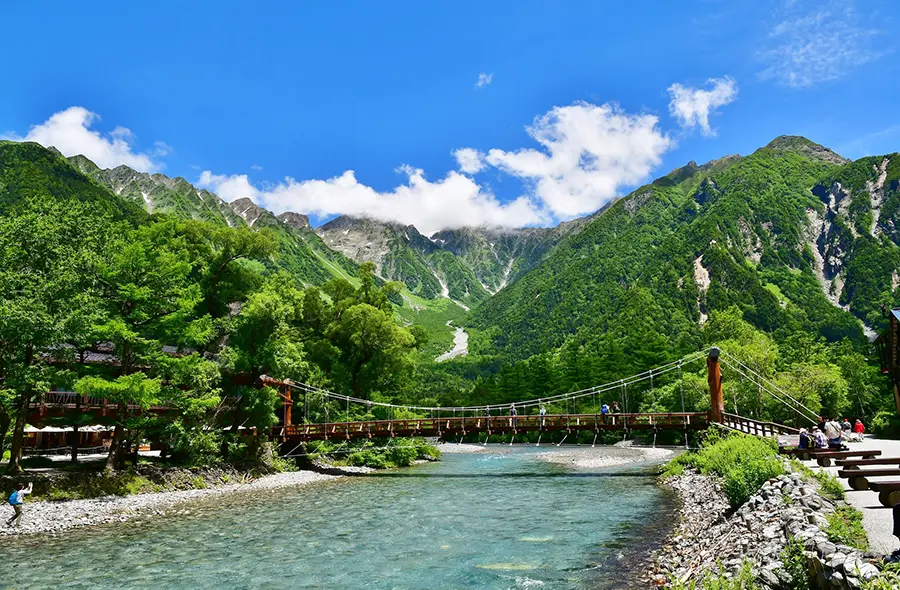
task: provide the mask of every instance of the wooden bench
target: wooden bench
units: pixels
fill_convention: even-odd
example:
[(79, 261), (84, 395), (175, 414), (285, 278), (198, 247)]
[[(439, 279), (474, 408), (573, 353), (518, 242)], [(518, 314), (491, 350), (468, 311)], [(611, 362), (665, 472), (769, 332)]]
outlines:
[(897, 504), (900, 504), (900, 481), (894, 480), (895, 481), (873, 482), (869, 482), (869, 488), (873, 491), (878, 493), (879, 502), (884, 506), (891, 508)]
[(810, 449), (780, 449), (780, 453), (798, 456), (802, 460), (806, 460), (815, 459), (820, 466), (829, 468), (832, 464), (832, 459), (843, 459), (853, 457), (860, 457), (863, 459), (872, 459), (882, 454), (881, 450), (858, 450), (840, 451), (818, 448)]
[(874, 459), (883, 453), (879, 450), (842, 451), (835, 451), (817, 450), (811, 453), (811, 457), (816, 460), (821, 467), (830, 467), (832, 464), (832, 460), (849, 458), (854, 457), (859, 457), (862, 459)]
[(855, 459), (839, 459), (835, 461), (835, 465), (849, 469), (858, 468), (863, 466), (884, 465), (895, 465), (900, 467), (900, 457), (879, 457), (875, 458)]
[(839, 477), (848, 479), (848, 485), (855, 490), (864, 490), (869, 489), (868, 477), (900, 476), (900, 468), (896, 469), (871, 469), (867, 470), (863, 469), (843, 469), (838, 471)]

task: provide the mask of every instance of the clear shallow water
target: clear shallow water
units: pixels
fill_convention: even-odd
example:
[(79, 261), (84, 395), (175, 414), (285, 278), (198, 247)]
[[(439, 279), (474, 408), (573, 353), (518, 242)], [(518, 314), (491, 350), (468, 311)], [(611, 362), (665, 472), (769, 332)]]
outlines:
[(646, 464), (578, 472), (534, 459), (535, 448), (491, 448), (480, 454), (445, 454), (442, 462), (374, 476), (347, 478), (302, 487), (246, 493), (183, 505), (177, 516), (85, 529), (54, 538), (45, 536), (5, 541), (0, 548), (0, 588), (191, 588), (362, 588), (385, 589), (475, 588), (616, 588), (628, 581), (627, 556), (637, 554), (662, 537), (674, 505), (669, 493), (655, 485)]

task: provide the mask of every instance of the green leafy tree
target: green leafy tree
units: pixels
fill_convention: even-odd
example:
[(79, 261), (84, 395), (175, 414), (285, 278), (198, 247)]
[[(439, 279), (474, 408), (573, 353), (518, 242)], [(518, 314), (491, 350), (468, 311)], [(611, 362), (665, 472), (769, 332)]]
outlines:
[[(99, 264), (98, 277), (106, 320), (93, 327), (95, 339), (113, 343), (118, 361), (119, 378), (126, 378), (137, 370), (155, 372), (165, 344), (189, 326), (193, 310), (202, 297), (201, 288), (189, 279), (192, 265), (181, 236), (172, 233), (169, 224), (161, 223), (140, 227), (111, 242), (103, 261)], [(143, 405), (143, 398), (127, 399), (128, 393), (143, 394), (140, 389), (121, 388), (116, 400), (118, 405), (115, 430), (107, 462), (107, 469), (120, 468), (124, 462), (126, 423), (129, 404)], [(81, 392), (91, 393), (90, 387), (99, 386), (102, 379), (97, 378), (80, 383)], [(116, 391), (108, 388), (102, 391)]]
[(0, 382), (7, 393), (4, 397), (11, 399), (14, 419), (11, 454), (8, 471), (14, 473), (21, 471), (21, 453), (29, 403), (49, 388), (57, 372), (56, 365), (72, 352), (61, 344), (74, 340), (87, 331), (97, 312), (93, 271), (109, 223), (105, 218), (92, 214), (87, 206), (74, 203), (62, 204), (49, 198), (31, 197), (19, 203), (14, 213), (0, 218)]

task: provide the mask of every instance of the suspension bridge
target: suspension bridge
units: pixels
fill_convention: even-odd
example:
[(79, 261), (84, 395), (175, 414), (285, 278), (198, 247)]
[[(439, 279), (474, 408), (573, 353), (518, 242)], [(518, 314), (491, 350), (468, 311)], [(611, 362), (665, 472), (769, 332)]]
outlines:
[[(737, 431), (762, 436), (796, 435), (800, 426), (817, 422), (819, 417), (781, 388), (726, 351), (713, 348), (693, 353), (672, 362), (611, 382), (577, 391), (509, 403), (472, 406), (418, 406), (371, 401), (340, 394), (306, 384), (262, 376), (261, 383), (278, 389), (282, 400), (277, 423), (271, 434), (283, 443), (412, 437), (435, 437), (443, 439), (457, 439), (470, 434), (487, 435), (562, 432), (566, 434), (584, 431), (596, 433), (615, 431), (650, 431), (676, 430), (685, 432), (703, 430), (714, 424)], [(723, 367), (732, 373), (730, 378), (746, 380), (759, 390), (760, 400), (764, 393), (789, 410), (796, 428), (739, 415), (735, 398), (733, 412), (726, 412), (722, 376)], [(39, 424), (50, 418), (60, 419), (73, 412), (103, 417), (114, 416), (121, 408), (112, 401), (68, 392), (48, 392), (29, 406), (29, 423)], [(705, 361), (709, 396), (709, 410), (686, 410), (683, 370), (694, 368)], [(675, 383), (681, 406), (680, 412), (635, 412), (629, 410), (640, 402), (652, 408), (657, 406), (656, 388), (661, 382)], [(164, 406), (146, 408), (127, 406), (128, 414), (144, 412), (165, 414), (175, 410)], [(223, 415), (236, 410), (240, 398), (225, 398), (220, 405)], [(607, 413), (600, 409), (608, 404)]]
[[(421, 437), (458, 438), (471, 434), (504, 434), (593, 431), (596, 435), (605, 431), (643, 431), (675, 430), (687, 432), (705, 429), (714, 424), (733, 430), (760, 436), (796, 435), (799, 429), (779, 423), (762, 421), (726, 411), (722, 387), (722, 366), (727, 367), (738, 378), (745, 379), (791, 411), (798, 426), (818, 422), (818, 416), (785, 391), (727, 352), (712, 348), (619, 380), (577, 391), (509, 403), (474, 406), (418, 406), (376, 402), (339, 394), (306, 384), (263, 377), (263, 383), (280, 389), (284, 402), (281, 423), (271, 433), (284, 442), (334, 441), (417, 436)], [(652, 407), (656, 405), (654, 384), (675, 373), (682, 412), (629, 412), (629, 390), (641, 384), (649, 387)], [(708, 411), (686, 411), (682, 370), (706, 360), (710, 402)], [(303, 414), (299, 423), (294, 423), (295, 405)], [(600, 409), (607, 402), (612, 402), (611, 409), (605, 413)], [(329, 419), (330, 415), (339, 412), (342, 419)], [(558, 411), (547, 412), (547, 407)]]

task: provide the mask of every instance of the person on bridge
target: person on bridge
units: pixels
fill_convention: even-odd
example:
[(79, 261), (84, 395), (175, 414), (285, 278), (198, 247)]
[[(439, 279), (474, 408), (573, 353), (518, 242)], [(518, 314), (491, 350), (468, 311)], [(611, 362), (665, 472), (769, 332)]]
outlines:
[(540, 417), (540, 427), (543, 428), (545, 424), (546, 409), (544, 405), (542, 405), (544, 404), (540, 405), (539, 413)]
[(801, 427), (799, 434), (799, 442), (797, 448), (802, 449), (806, 449), (810, 448), (810, 438), (807, 429)]
[(510, 405), (509, 414), (511, 418), (510, 422), (512, 427), (515, 428), (517, 425), (517, 410), (514, 403)]
[(24, 503), (24, 496), (32, 493), (32, 484), (30, 481), (26, 489), (25, 485), (20, 483), (16, 485), (15, 491), (9, 496), (8, 501), (14, 510), (14, 514), (11, 518), (7, 520), (7, 526), (13, 526), (13, 522), (18, 527), (21, 523), (21, 519), (23, 511), (22, 507)]
[(602, 419), (604, 423), (606, 422), (608, 414), (609, 414), (609, 406), (605, 403), (601, 404), (601, 409)]

